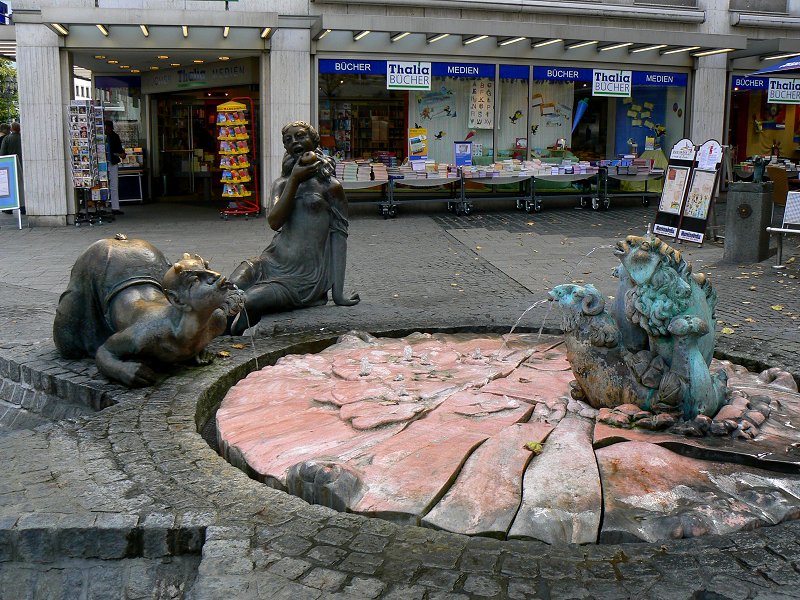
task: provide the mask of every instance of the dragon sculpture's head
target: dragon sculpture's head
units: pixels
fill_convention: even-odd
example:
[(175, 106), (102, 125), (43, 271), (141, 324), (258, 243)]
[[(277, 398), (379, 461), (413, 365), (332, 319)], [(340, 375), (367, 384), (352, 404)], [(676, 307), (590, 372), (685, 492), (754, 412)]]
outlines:
[(605, 308), (604, 298), (596, 288), (590, 284), (584, 286), (572, 284), (562, 284), (547, 292), (551, 300), (556, 302), (562, 307), (568, 309), (564, 314), (563, 327), (565, 331), (572, 331), (581, 321), (583, 316), (594, 316), (602, 313)]

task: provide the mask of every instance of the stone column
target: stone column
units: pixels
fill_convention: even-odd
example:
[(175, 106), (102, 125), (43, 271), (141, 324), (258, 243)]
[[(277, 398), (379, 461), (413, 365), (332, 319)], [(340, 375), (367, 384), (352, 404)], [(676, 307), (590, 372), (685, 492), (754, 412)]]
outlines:
[(698, 58), (698, 68), (695, 70), (689, 138), (697, 145), (701, 144), (710, 139), (715, 139), (722, 144), (724, 137), (724, 130), (725, 104), (727, 80), (727, 54)]
[(58, 226), (67, 224), (67, 215), (74, 213), (74, 196), (71, 188), (67, 187), (67, 168), (65, 138), (65, 100), (69, 93), (63, 89), (66, 81), (67, 90), (71, 89), (72, 81), (67, 51), (60, 48), (60, 37), (44, 25), (19, 23), (16, 25), (18, 85), (20, 103), (25, 202), (30, 226)]
[[(272, 36), (268, 62), (268, 77), (262, 77), (261, 99), (267, 99), (267, 105), (262, 107), (262, 114), (269, 117), (264, 119), (263, 129), (267, 138), (263, 146), (266, 163), (263, 173), (267, 194), (273, 180), (279, 176), (284, 152), (281, 136), (281, 128), (288, 122), (299, 120), (311, 121), (311, 76), (310, 31), (301, 29), (279, 30)], [(267, 80), (265, 89), (263, 80)], [(265, 205), (268, 199), (265, 195)]]

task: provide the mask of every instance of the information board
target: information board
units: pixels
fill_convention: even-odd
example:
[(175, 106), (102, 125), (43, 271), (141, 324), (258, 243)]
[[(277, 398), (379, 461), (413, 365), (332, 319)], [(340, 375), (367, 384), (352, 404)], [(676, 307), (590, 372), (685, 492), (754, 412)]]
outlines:
[(681, 221), (684, 203), (691, 178), (692, 171), (696, 163), (696, 148), (690, 139), (682, 139), (674, 145), (670, 152), (669, 162), (665, 172), (665, 176), (662, 194), (653, 228), (654, 233), (673, 238), (677, 238)]
[(716, 191), (718, 178), (724, 154), (723, 147), (715, 140), (708, 140), (697, 150), (697, 166), (693, 171), (686, 198), (682, 211), (677, 239), (693, 242), (702, 243), (705, 237), (705, 232)]

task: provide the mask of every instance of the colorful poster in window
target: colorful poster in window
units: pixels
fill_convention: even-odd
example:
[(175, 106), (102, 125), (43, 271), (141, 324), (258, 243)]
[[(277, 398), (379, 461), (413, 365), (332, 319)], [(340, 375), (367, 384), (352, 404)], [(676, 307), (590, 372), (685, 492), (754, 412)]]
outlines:
[(408, 157), (412, 160), (427, 159), (428, 155), (428, 141), (427, 128), (410, 128), (408, 131)]
[(472, 165), (472, 141), (458, 141), (454, 143), (454, 159), (456, 167), (468, 166)]
[(667, 170), (662, 192), (662, 196), (659, 206), (659, 212), (680, 215), (681, 209), (690, 171), (690, 168), (670, 166)]
[(469, 122), (468, 127), (476, 129), (494, 129), (494, 82), (486, 79), (477, 79), (472, 82), (470, 99)]
[(713, 196), (716, 177), (716, 171), (711, 171), (695, 170), (683, 212), (684, 217), (703, 220), (707, 220), (710, 204)]

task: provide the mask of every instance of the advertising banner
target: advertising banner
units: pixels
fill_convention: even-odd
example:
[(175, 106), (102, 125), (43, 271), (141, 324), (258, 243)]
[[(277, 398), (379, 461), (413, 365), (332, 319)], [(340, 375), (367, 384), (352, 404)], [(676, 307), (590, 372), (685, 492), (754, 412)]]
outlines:
[(592, 77), (592, 96), (617, 97), (630, 97), (632, 85), (632, 71), (623, 71), (594, 69)]
[(428, 158), (428, 143), (427, 128), (410, 128), (408, 131), (408, 156), (410, 160), (423, 160)]
[(431, 76), (432, 70), (430, 62), (420, 62), (386, 61), (386, 89), (391, 90), (431, 90)]
[(472, 165), (472, 141), (456, 141), (454, 144), (454, 162), (457, 167), (470, 166)]
[(773, 104), (800, 104), (800, 79), (785, 79), (769, 78), (767, 102)]

